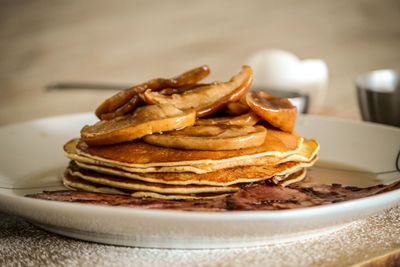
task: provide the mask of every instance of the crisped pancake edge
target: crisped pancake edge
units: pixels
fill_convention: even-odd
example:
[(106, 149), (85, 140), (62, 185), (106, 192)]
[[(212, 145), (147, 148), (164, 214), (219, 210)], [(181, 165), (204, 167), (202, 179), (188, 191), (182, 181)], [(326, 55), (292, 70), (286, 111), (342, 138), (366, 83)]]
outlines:
[[(97, 161), (106, 162), (114, 165), (130, 167), (143, 167), (178, 166), (200, 164), (214, 164), (236, 160), (261, 157), (262, 156), (276, 156), (282, 158), (298, 152), (303, 142), (303, 137), (296, 133), (290, 134), (275, 130), (268, 129), (266, 138), (264, 144), (258, 147), (231, 151), (209, 151), (183, 150), (166, 148), (150, 145), (138, 140), (117, 145), (98, 147), (89, 147), (81, 141), (75, 140), (69, 141), (77, 143), (76, 148), (78, 155), (87, 157)], [(64, 146), (65, 151), (68, 147)]]
[(219, 186), (197, 185), (174, 185), (155, 183), (151, 183), (133, 179), (130, 179), (118, 176), (100, 173), (88, 170), (83, 169), (78, 166), (72, 161), (67, 169), (68, 174), (74, 177), (86, 180), (95, 183), (117, 188), (128, 189), (138, 191), (150, 191), (160, 193), (165, 193), (172, 194), (170, 193), (187, 194), (210, 193), (218, 193), (235, 192), (239, 190), (240, 186), (235, 185), (231, 186)]
[(107, 167), (117, 168), (129, 172), (193, 172), (199, 174), (237, 166), (262, 165), (271, 165), (291, 161), (301, 161), (303, 162), (308, 161), (318, 153), (319, 145), (315, 140), (304, 140), (298, 152), (295, 153), (283, 158), (274, 156), (264, 156), (240, 159), (234, 159), (230, 161), (215, 162), (214, 164), (199, 164), (176, 166), (163, 166), (141, 167), (134, 167), (122, 165), (115, 162), (104, 161), (101, 159), (96, 160), (82, 155), (78, 155), (74, 146), (74, 141), (68, 142), (64, 147), (64, 151), (67, 157), (73, 160), (84, 163), (95, 165), (99, 165)]
[(310, 162), (287, 162), (271, 166), (252, 166), (236, 167), (203, 174), (185, 173), (135, 173), (127, 172), (112, 168), (87, 164), (79, 162), (75, 162), (82, 168), (107, 174), (119, 176), (127, 178), (139, 180), (152, 183), (157, 183), (181, 185), (195, 184), (200, 185), (205, 185), (226, 186), (241, 183), (253, 182), (268, 179), (275, 175), (286, 175), (297, 171), (302, 168), (311, 167), (315, 162), (318, 156), (315, 156)]
[(164, 199), (176, 200), (191, 199), (207, 199), (223, 197), (230, 195), (225, 193), (213, 194), (186, 194), (163, 194), (147, 191), (136, 191), (124, 189), (125, 190), (120, 190), (110, 187), (94, 183), (77, 178), (70, 175), (66, 172), (63, 177), (63, 182), (66, 187), (73, 190), (81, 190), (91, 192), (99, 193), (116, 194), (129, 195), (133, 197), (139, 198), (150, 197)]

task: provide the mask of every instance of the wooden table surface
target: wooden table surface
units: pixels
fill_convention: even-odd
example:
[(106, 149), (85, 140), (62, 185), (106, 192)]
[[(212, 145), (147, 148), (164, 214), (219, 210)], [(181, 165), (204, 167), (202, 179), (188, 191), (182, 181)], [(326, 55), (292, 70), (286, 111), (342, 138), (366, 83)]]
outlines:
[(324, 107), (317, 114), (353, 119), (360, 119), (353, 80), (357, 75), (370, 70), (386, 68), (400, 69), (400, 2), (396, 0), (375, 1), (357, 0), (320, 1), (316, 0), (302, 1), (214, 1), (210, 0), (196, 1), (80, 1), (76, 0), (62, 1), (6, 1), (1, 1), (0, 14), (0, 125), (61, 114), (91, 111), (104, 99), (115, 92), (108, 90), (101, 91), (83, 90), (46, 91), (44, 86), (55, 82), (70, 81), (127, 84), (134, 84), (159, 76), (171, 76), (201, 64), (209, 64), (212, 71), (210, 80), (225, 80), (235, 73), (249, 56), (256, 51), (268, 48), (277, 48), (293, 52), (301, 58), (320, 58), (326, 62), (329, 70), (328, 91)]

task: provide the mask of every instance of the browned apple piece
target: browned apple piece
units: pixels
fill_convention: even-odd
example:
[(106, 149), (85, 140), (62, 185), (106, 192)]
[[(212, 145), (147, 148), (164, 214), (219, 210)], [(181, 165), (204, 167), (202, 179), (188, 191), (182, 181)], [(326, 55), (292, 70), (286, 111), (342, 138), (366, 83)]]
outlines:
[(139, 95), (133, 95), (129, 101), (120, 107), (115, 110), (116, 111), (101, 114), (100, 117), (101, 120), (109, 120), (114, 118), (120, 116), (133, 112), (136, 108), (140, 106), (144, 103), (142, 99), (139, 98)]
[(198, 84), (194, 84), (186, 85), (174, 88), (166, 88), (159, 91), (160, 94), (165, 95), (180, 94), (197, 88), (203, 86), (207, 85), (206, 84), (200, 83)]
[(266, 121), (273, 126), (287, 132), (292, 132), (294, 128), (295, 123), (297, 114), (297, 109), (288, 99), (276, 97), (265, 92), (249, 92), (246, 96), (246, 101), (250, 108), (260, 117)]
[(165, 131), (169, 131), (193, 125), (195, 122), (195, 111), (188, 111), (184, 112), (171, 105), (148, 105), (137, 108), (135, 112), (130, 115), (120, 116), (113, 119), (100, 121), (93, 125), (84, 127), (81, 131), (81, 138), (89, 145), (106, 145), (119, 143), (136, 139), (153, 133), (157, 133)]
[(238, 116), (233, 116), (219, 117), (203, 119), (198, 119), (195, 124), (196, 125), (231, 125), (248, 126), (252, 126), (256, 124), (259, 120), (259, 117), (253, 112), (249, 112), (249, 113)]
[(252, 81), (252, 69), (248, 66), (243, 66), (241, 72), (233, 77), (229, 82), (217, 82), (199, 87), (179, 94), (163, 95), (152, 90), (146, 90), (143, 95), (145, 101), (149, 104), (171, 104), (178, 108), (183, 110), (192, 109), (196, 110), (197, 114), (197, 117), (204, 117), (212, 114), (225, 107), (228, 103), (238, 101), (243, 96), (250, 86)]
[(168, 79), (160, 78), (151, 80), (141, 84), (133, 86), (118, 93), (105, 100), (95, 111), (96, 116), (102, 119), (111, 119), (128, 113), (135, 109), (140, 104), (137, 95), (148, 89), (156, 90), (161, 90), (165, 88), (174, 88), (183, 86), (196, 84), (196, 83), (204, 78), (211, 72), (207, 65), (203, 65), (203, 66), (190, 70), (176, 77)]
[(234, 115), (241, 115), (249, 112), (250, 109), (248, 105), (240, 101), (238, 102), (234, 102), (228, 103), (224, 110), (227, 114)]
[(159, 134), (148, 135), (143, 138), (144, 141), (150, 144), (166, 147), (193, 150), (234, 150), (262, 145), (265, 139), (267, 130), (262, 126), (254, 126), (220, 125), (203, 125), (201, 126), (193, 126), (185, 128), (182, 130)]

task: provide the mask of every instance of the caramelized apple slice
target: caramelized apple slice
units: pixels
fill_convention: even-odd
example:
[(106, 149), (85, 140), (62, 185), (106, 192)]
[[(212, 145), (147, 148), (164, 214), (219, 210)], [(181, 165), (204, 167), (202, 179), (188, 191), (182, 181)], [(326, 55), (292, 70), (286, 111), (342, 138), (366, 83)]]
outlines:
[(169, 131), (193, 125), (195, 121), (195, 111), (190, 111), (184, 112), (170, 105), (148, 105), (137, 108), (134, 114), (117, 117), (113, 119), (100, 121), (91, 126), (85, 126), (81, 131), (81, 138), (89, 145), (106, 145), (119, 143), (136, 139), (153, 133), (157, 133), (165, 131)]
[(143, 96), (145, 101), (149, 104), (170, 104), (182, 110), (193, 109), (197, 111), (197, 117), (202, 117), (210, 115), (225, 107), (228, 103), (238, 101), (244, 94), (250, 86), (252, 81), (252, 69), (248, 66), (243, 66), (242, 71), (227, 82), (217, 82), (199, 87), (189, 91), (184, 92), (181, 94), (163, 95), (152, 90), (146, 90)]
[(166, 79), (162, 78), (154, 79), (144, 83), (131, 87), (120, 92), (107, 99), (96, 109), (95, 114), (101, 119), (111, 119), (128, 113), (134, 110), (140, 103), (140, 99), (136, 96), (148, 89), (156, 90), (161, 90), (165, 88), (174, 88), (183, 86), (196, 84), (210, 73), (210, 68), (206, 65), (205, 65), (186, 72), (174, 78)]
[(139, 98), (139, 95), (133, 95), (129, 101), (118, 108), (114, 111), (106, 113), (101, 114), (100, 116), (101, 120), (109, 120), (114, 118), (120, 116), (133, 112), (136, 108), (140, 106), (144, 103), (142, 99)]
[(250, 109), (248, 105), (239, 101), (238, 102), (234, 102), (228, 103), (225, 109), (224, 110), (227, 114), (234, 115), (241, 115), (249, 112)]
[(219, 117), (204, 119), (198, 119), (195, 124), (196, 125), (231, 125), (248, 126), (252, 126), (256, 124), (259, 120), (259, 117), (253, 112), (249, 112), (249, 113), (238, 116), (232, 117), (233, 116)]
[[(204, 86), (207, 84), (200, 83), (198, 84), (194, 84), (186, 85), (174, 88), (166, 88), (159, 91), (160, 94), (169, 96), (173, 94), (181, 94), (188, 91), (195, 89), (202, 86)], [(144, 97), (142, 96), (141, 96), (142, 98)]]
[(251, 147), (255, 147), (261, 145), (265, 139), (267, 130), (263, 127), (258, 125), (254, 127), (250, 126), (222, 125), (203, 125), (199, 126), (194, 126), (185, 128), (182, 130), (159, 134), (148, 135), (143, 138), (144, 141), (150, 144), (166, 147), (193, 150), (233, 150)]
[(297, 108), (292, 105), (290, 101), (284, 98), (280, 98), (269, 94), (265, 92), (256, 92), (252, 91), (254, 92), (249, 92), (246, 96), (246, 101), (250, 108), (260, 117), (266, 121), (273, 126), (287, 132), (291, 132), (293, 131), (297, 114)]

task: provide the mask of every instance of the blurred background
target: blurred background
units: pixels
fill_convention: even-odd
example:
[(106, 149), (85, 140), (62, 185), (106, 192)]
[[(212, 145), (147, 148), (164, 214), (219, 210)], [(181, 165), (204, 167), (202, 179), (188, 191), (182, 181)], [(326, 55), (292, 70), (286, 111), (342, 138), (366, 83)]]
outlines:
[(207, 80), (226, 80), (236, 73), (251, 55), (257, 51), (270, 48), (290, 51), (301, 59), (310, 58), (322, 59), (327, 65), (329, 72), (328, 90), (322, 108), (314, 113), (351, 119), (360, 119), (353, 82), (357, 74), (376, 69), (387, 68), (400, 69), (400, 0), (373, 1), (363, 0), (349, 1), (345, 0), (329, 1), (312, 0), (304, 1), (249, 1), (221, 0), (183, 1), (179, 0), (161, 1), (80, 1), (76, 0), (60, 1), (39, 0), (33, 1), (2, 1), (0, 9), (0, 125), (53, 115), (92, 111), (107, 97), (117, 92), (110, 90), (68, 90), (46, 91), (45, 86), (55, 82), (71, 81), (129, 85), (139, 83), (155, 77), (170, 77), (202, 64), (209, 64), (212, 72)]

